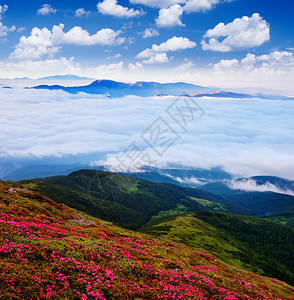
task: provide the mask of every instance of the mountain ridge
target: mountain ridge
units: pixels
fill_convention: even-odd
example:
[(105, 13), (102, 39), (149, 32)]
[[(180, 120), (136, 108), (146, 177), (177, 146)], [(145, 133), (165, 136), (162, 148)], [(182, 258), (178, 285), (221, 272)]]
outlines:
[(119, 82), (111, 80), (100, 79), (94, 81), (88, 85), (80, 86), (70, 86), (66, 87), (58, 84), (52, 85), (40, 85), (32, 87), (34, 89), (61, 90), (74, 94), (81, 92), (92, 94), (103, 94), (113, 98), (122, 97), (129, 95), (144, 97), (161, 96), (184, 96), (194, 98), (201, 98), (205, 97), (220, 98), (245, 99), (262, 99), (273, 100), (277, 99), (282, 100), (294, 100), (294, 97), (291, 97), (279, 95), (267, 95), (260, 93), (254, 94), (254, 95), (221, 90), (218, 88), (213, 88), (196, 85), (183, 82), (168, 83), (164, 83), (140, 81), (132, 83)]

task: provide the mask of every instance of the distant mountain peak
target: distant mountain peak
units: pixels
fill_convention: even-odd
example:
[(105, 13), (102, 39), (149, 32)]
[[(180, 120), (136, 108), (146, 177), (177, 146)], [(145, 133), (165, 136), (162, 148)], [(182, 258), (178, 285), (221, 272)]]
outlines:
[(58, 75), (50, 76), (39, 78), (37, 79), (40, 80), (92, 80), (92, 78), (84, 77), (79, 76), (71, 74), (67, 74), (65, 75)]

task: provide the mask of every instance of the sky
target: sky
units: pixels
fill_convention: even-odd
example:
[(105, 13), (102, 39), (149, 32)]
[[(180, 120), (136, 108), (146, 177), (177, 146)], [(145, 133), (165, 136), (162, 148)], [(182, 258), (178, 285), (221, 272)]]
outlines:
[(116, 0), (85, 1), (67, 0), (30, 1), (0, 0), (0, 78), (30, 77), (37, 78), (52, 75), (73, 74), (98, 79), (104, 78), (132, 82), (139, 80), (167, 82), (184, 81), (204, 85), (230, 88), (259, 87), (283, 91), (288, 94), (294, 95), (293, 77), (294, 73), (294, 3), (290, 0), (271, 1), (265, 0), (133, 0), (126, 1)]
[[(71, 74), (88, 77), (90, 82), (94, 79), (109, 79), (126, 82), (147, 81), (170, 82), (183, 81), (205, 86), (217, 87), (232, 91), (245, 91), (252, 94), (260, 89), (272, 93), (294, 96), (294, 3), (289, 0), (272, 1), (266, 0), (118, 0), (78, 1), (74, 0), (44, 1), (30, 1), (0, 0), (0, 141), (0, 175), (7, 169), (36, 164), (53, 164), (90, 163), (94, 165), (107, 165), (112, 170), (118, 170), (117, 162), (129, 155), (144, 154), (139, 161), (154, 166), (165, 167), (170, 164), (207, 169), (218, 167), (232, 174), (244, 176), (263, 175), (273, 175), (293, 179), (294, 157), (293, 122), (293, 101), (242, 99), (199, 99), (194, 109), (205, 113), (194, 118), (187, 129), (180, 126), (169, 109), (178, 98), (166, 97), (141, 98), (130, 96), (119, 99), (109, 99), (102, 96), (82, 94), (71, 95), (61, 91), (46, 91), (20, 88), (20, 79), (25, 77), (35, 79), (47, 76)], [(169, 134), (166, 145), (152, 145), (148, 137), (158, 123), (165, 127)], [(15, 87), (7, 90), (6, 85)], [(32, 79), (30, 85), (36, 85)]]

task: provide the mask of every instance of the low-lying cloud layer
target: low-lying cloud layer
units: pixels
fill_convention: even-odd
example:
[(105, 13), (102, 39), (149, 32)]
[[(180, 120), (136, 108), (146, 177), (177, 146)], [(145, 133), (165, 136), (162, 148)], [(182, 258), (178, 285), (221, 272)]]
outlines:
[(227, 183), (228, 187), (234, 190), (241, 190), (249, 192), (273, 192), (277, 193), (286, 194), (294, 196), (294, 192), (292, 190), (288, 189), (284, 189), (280, 188), (273, 184), (269, 182), (267, 182), (263, 184), (257, 184), (255, 180), (251, 179), (245, 179), (241, 180), (236, 180), (230, 181)]
[[(119, 163), (114, 154), (127, 150), (132, 145), (148, 151), (155, 165), (164, 165), (168, 163), (177, 163), (187, 166), (209, 169), (218, 166), (231, 173), (245, 176), (260, 175), (274, 175), (293, 179), (294, 157), (294, 145), (293, 126), (294, 102), (290, 101), (203, 99), (196, 101), (206, 113), (201, 118), (196, 111), (194, 120), (187, 122), (186, 131), (165, 111), (176, 98), (172, 97), (153, 98), (149, 99), (132, 97), (120, 99), (107, 99), (102, 96), (81, 94), (77, 95), (70, 95), (61, 91), (53, 91), (10, 89), (0, 88), (1, 107), (0, 116), (0, 157), (5, 158), (33, 157), (37, 159), (47, 157), (63, 157), (65, 163), (69, 155), (91, 155), (91, 162), (100, 161), (99, 153), (106, 155), (103, 163), (113, 165)], [(164, 123), (177, 138), (166, 151), (154, 151), (146, 141), (148, 137), (148, 131), (158, 120)]]

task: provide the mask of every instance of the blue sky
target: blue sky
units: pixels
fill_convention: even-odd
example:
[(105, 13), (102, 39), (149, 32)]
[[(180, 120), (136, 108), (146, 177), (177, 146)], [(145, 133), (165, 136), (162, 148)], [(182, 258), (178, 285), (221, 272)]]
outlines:
[(183, 80), (201, 84), (238, 87), (256, 86), (293, 92), (294, 48), (294, 4), (289, 0), (274, 1), (258, 0), (165, 0), (161, 1), (143, 0), (118, 1), (114, 0), (86, 1), (65, 0), (53, 1), (1, 1), (0, 0), (0, 78), (29, 77), (36, 78), (50, 75), (72, 73), (97, 78), (108, 78), (127, 81), (144, 80), (173, 81)]

